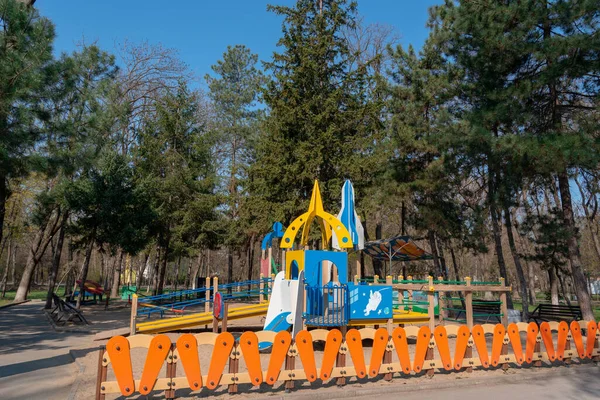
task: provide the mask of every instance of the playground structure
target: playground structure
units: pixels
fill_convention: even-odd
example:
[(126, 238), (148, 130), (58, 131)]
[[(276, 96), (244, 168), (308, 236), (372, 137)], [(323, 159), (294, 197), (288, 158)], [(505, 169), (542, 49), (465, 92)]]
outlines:
[[(164, 390), (165, 399), (176, 398), (176, 390), (182, 389), (205, 393), (222, 389), (214, 394), (222, 394), (225, 386), (229, 393), (237, 393), (240, 387), (268, 385), (290, 390), (295, 388), (295, 382), (325, 383), (334, 380), (339, 385), (380, 377), (386, 380), (424, 374), (431, 376), (436, 370), (459, 373), (479, 369), (508, 368), (512, 365), (553, 366), (568, 364), (577, 358), (582, 362), (589, 360), (596, 362), (600, 359), (600, 328), (595, 321), (574, 321), (569, 324), (562, 322), (524, 323), (475, 325), (471, 328), (465, 325), (437, 326), (433, 332), (426, 326), (397, 327), (390, 333), (384, 328), (349, 329), (344, 335), (340, 330), (303, 330), (293, 336), (287, 331), (244, 332), (237, 340), (230, 332), (215, 333), (183, 334), (173, 343), (167, 335), (135, 335), (127, 338), (120, 336), (113, 337), (99, 353), (96, 399), (103, 400), (106, 394), (119, 394), (129, 396), (136, 394), (148, 395), (153, 391)], [(135, 348), (148, 348), (143, 370), (135, 372), (141, 379), (134, 379), (131, 350)], [(212, 346), (209, 363), (200, 363), (199, 348), (202, 344)], [(258, 347), (260, 342), (269, 344), (272, 351), (261, 359)], [(325, 342), (323, 352), (314, 350), (314, 342)], [(109, 366), (114, 374), (115, 380), (107, 381)], [(159, 373), (166, 363), (166, 377), (158, 378)], [(362, 346), (365, 339), (372, 340), (372, 348)], [(296, 360), (301, 360), (302, 367), (297, 367)], [(452, 336), (455, 343), (451, 346)]]
[[(349, 181), (344, 185), (343, 196), (345, 202), (339, 215), (346, 220), (343, 224), (337, 217), (324, 211), (318, 182), (315, 182), (308, 210), (293, 221), (285, 231), (280, 223), (275, 223), (272, 230), (262, 241), (261, 276), (257, 281), (235, 282), (219, 286), (217, 278), (207, 279), (205, 287), (156, 296), (133, 299), (130, 333), (158, 333), (213, 325), (213, 331), (227, 330), (227, 321), (259, 316), (265, 316), (264, 329), (276, 332), (290, 329), (293, 335), (306, 328), (337, 328), (345, 331), (347, 327), (386, 326), (389, 333), (398, 325), (427, 323), (430, 330), (434, 330), (437, 322), (443, 326), (453, 313), (457, 322), (464, 322), (470, 329), (475, 321), (485, 316), (487, 323), (491, 317), (507, 326), (506, 293), (512, 289), (503, 282), (472, 282), (470, 278), (459, 281), (445, 281), (429, 277), (425, 280), (404, 279), (400, 275), (396, 281), (390, 275), (383, 280), (376, 277), (370, 281), (357, 275), (349, 282), (348, 255), (347, 251), (336, 251), (329, 248), (356, 249), (354, 242), (362, 243), (361, 234), (355, 227), (361, 226), (353, 206), (354, 193)], [(428, 259), (427, 254), (411, 242), (409, 238), (404, 236), (366, 244), (370, 256), (379, 256), (388, 259), (391, 267), (392, 260)], [(308, 249), (311, 224), (317, 220), (321, 235), (320, 250)], [(230, 309), (225, 301), (259, 296), (258, 303)], [(272, 243), (275, 238), (280, 239), (282, 270), (278, 271), (273, 259)], [(499, 294), (499, 301), (473, 300), (473, 292), (491, 292)], [(160, 313), (161, 320), (138, 322), (138, 316)], [(204, 304), (204, 311), (185, 315), (186, 308)], [(278, 272), (271, 278), (262, 277), (264, 272)], [(165, 312), (172, 313), (175, 317), (162, 319)], [(460, 297), (450, 297), (450, 293), (458, 293)], [(460, 300), (462, 305), (455, 305), (455, 300)]]

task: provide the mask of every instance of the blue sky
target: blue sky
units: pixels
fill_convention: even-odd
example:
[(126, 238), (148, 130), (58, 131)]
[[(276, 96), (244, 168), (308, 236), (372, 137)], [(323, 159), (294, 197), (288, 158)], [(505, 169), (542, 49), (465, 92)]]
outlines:
[[(42, 15), (50, 18), (56, 25), (57, 38), (55, 44), (55, 52), (72, 51), (83, 38), (86, 43), (97, 41), (102, 48), (111, 52), (117, 43), (125, 41), (159, 43), (166, 47), (177, 49), (179, 55), (200, 78), (210, 71), (210, 67), (222, 56), (228, 45), (243, 44), (247, 46), (263, 60), (270, 59), (281, 33), (281, 18), (266, 11), (267, 4), (293, 5), (295, 0), (211, 0), (183, 0), (175, 1), (151, 0), (36, 0), (36, 6)], [(432, 5), (441, 3), (441, 0), (358, 0), (359, 12), (364, 18), (366, 23), (380, 23), (390, 25), (394, 27), (403, 45), (413, 44), (417, 48), (421, 47), (428, 34), (425, 24), (428, 17), (428, 8)]]

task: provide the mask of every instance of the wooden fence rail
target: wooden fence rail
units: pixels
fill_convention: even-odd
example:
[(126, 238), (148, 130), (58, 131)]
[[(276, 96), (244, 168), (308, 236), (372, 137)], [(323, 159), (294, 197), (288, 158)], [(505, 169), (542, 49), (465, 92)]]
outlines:
[[(593, 321), (574, 321), (570, 325), (565, 322), (523, 323), (511, 324), (506, 327), (501, 324), (474, 325), (471, 330), (465, 325), (437, 326), (432, 333), (428, 326), (396, 327), (390, 335), (385, 328), (350, 329), (344, 336), (340, 330), (317, 330), (299, 332), (294, 341), (288, 331), (276, 333), (268, 331), (245, 332), (236, 340), (230, 332), (217, 333), (181, 334), (174, 344), (167, 335), (135, 335), (127, 338), (120, 336), (112, 337), (99, 355), (96, 399), (103, 399), (107, 393), (128, 396), (164, 390), (166, 399), (174, 399), (176, 390), (198, 391), (214, 390), (227, 384), (229, 393), (237, 393), (240, 384), (251, 386), (283, 384), (286, 389), (294, 388), (294, 381), (325, 382), (335, 378), (338, 385), (346, 384), (348, 378), (367, 379), (380, 376), (389, 381), (394, 375), (403, 376), (424, 373), (431, 375), (437, 370), (454, 371), (470, 371), (474, 368), (508, 368), (509, 364), (542, 366), (542, 362), (553, 364), (570, 362), (572, 358), (599, 360), (600, 325)], [(133, 373), (131, 349), (144, 347), (147, 351), (142, 370)], [(204, 345), (213, 346), (209, 362), (202, 366), (199, 348)], [(270, 354), (260, 354), (258, 344), (270, 343)], [(316, 357), (314, 342), (324, 342), (322, 356)], [(107, 381), (109, 366), (116, 380)], [(167, 370), (164, 378), (158, 378), (162, 369)], [(455, 337), (454, 346), (450, 346), (449, 337)], [(363, 342), (369, 339), (369, 352)], [(489, 352), (487, 339), (492, 339)], [(296, 361), (302, 364), (296, 369)]]

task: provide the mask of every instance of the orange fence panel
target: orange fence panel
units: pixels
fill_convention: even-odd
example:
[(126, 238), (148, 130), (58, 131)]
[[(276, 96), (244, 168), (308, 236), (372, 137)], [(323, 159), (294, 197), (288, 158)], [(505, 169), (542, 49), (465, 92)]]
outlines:
[(177, 341), (176, 344), (177, 349), (190, 389), (197, 390), (201, 388), (203, 384), (202, 381), (202, 377), (198, 351), (198, 344), (194, 335), (188, 333), (180, 336)]
[(413, 369), (416, 373), (421, 372), (424, 361), (431, 338), (431, 332), (428, 326), (422, 326), (419, 330), (417, 340)]
[(317, 378), (317, 372), (314, 351), (312, 335), (309, 331), (300, 331), (296, 336), (295, 342), (298, 349), (299, 354), (306, 377), (309, 382), (314, 382)]
[(286, 357), (291, 344), (291, 334), (287, 331), (280, 331), (275, 337), (267, 372), (266, 381), (268, 385), (274, 385), (278, 379), (281, 368)]
[(528, 364), (533, 362), (533, 355), (537, 341), (539, 330), (538, 325), (534, 322), (528, 323), (527, 332), (527, 336), (525, 360)]
[(214, 389), (218, 387), (224, 368), (228, 361), (235, 342), (235, 340), (232, 334), (228, 332), (223, 332), (216, 337), (208, 373), (206, 387), (210, 389)]
[(586, 356), (591, 359), (593, 355), (594, 348), (595, 348), (597, 328), (598, 328), (597, 324), (593, 321), (589, 321), (587, 325), (587, 329), (586, 352)]
[(482, 365), (485, 368), (489, 367), (489, 356), (486, 342), (484, 328), (480, 325), (475, 325), (472, 329), (472, 334), (479, 358)]
[(494, 329), (494, 334), (493, 338), (492, 347), (491, 366), (498, 366), (500, 356), (502, 352), (502, 348), (505, 335), (506, 335), (506, 331), (503, 325), (497, 324)]
[(242, 334), (239, 340), (239, 343), (241, 350), (248, 372), (252, 385), (258, 386), (263, 380), (260, 358), (258, 343), (258, 339), (255, 333), (250, 331), (247, 331)]
[(568, 337), (569, 328), (567, 322), (563, 321), (559, 323), (558, 331), (557, 350), (557, 359), (562, 361), (564, 357), (564, 353), (566, 348)]
[(327, 337), (323, 357), (320, 377), (323, 381), (327, 380), (331, 377), (331, 373), (333, 369), (342, 341), (342, 335), (340, 331), (336, 329), (329, 331)]
[(449, 345), (447, 336), (447, 332), (445, 327), (441, 325), (435, 328), (434, 333), (435, 342), (437, 347), (445, 370), (452, 370), (452, 358), (451, 360)]
[(117, 336), (110, 339), (107, 344), (107, 351), (110, 358), (117, 381), (122, 395), (127, 396), (131, 395), (135, 390), (131, 360), (130, 347), (129, 342), (124, 336)]
[(584, 349), (583, 340), (580, 326), (578, 321), (572, 321), (570, 325), (570, 329), (572, 338), (577, 350), (579, 356), (582, 360), (586, 357), (586, 353)]
[(515, 357), (515, 362), (520, 366), (523, 362), (523, 350), (518, 326), (514, 322), (508, 325), (507, 331), (510, 341)]
[(411, 366), (408, 345), (407, 338), (405, 330), (401, 326), (394, 329), (392, 336), (393, 341), (400, 363), (402, 369), (404, 373), (409, 374), (411, 370)]
[(171, 348), (171, 342), (168, 336), (162, 334), (154, 337), (151, 342), (148, 350), (140, 383), (139, 392), (144, 395), (149, 394), (153, 389), (161, 369)]
[(386, 346), (389, 340), (389, 336), (386, 328), (379, 328), (375, 333), (373, 341), (373, 345), (370, 363), (369, 368), (369, 376), (374, 377), (378, 375), (379, 371), (383, 358), (384, 353), (386, 349)]
[(542, 338), (548, 357), (550, 361), (555, 361), (557, 356), (555, 350), (552, 338), (552, 334), (550, 324), (547, 322), (542, 322), (540, 325), (540, 330)]
[(350, 329), (346, 335), (346, 343), (358, 378), (364, 378), (366, 375), (366, 368), (363, 349), (362, 340), (360, 332), (356, 329)]
[(457, 371), (461, 369), (468, 345), (470, 336), (469, 328), (465, 324), (459, 327), (457, 333), (457, 337), (455, 350), (454, 357), (454, 367)]

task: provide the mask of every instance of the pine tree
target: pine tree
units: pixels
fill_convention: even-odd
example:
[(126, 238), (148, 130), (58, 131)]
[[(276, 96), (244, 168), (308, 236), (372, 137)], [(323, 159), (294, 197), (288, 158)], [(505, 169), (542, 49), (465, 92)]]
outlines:
[(175, 90), (165, 93), (158, 101), (156, 116), (146, 122), (147, 128), (140, 136), (139, 146), (136, 150), (135, 161), (138, 178), (148, 189), (153, 207), (157, 217), (153, 227), (157, 233), (157, 242), (161, 249), (160, 269), (154, 282), (154, 292), (161, 293), (163, 288), (167, 264), (171, 260), (187, 252), (190, 247), (199, 245), (214, 228), (211, 224), (215, 219), (214, 211), (216, 206), (214, 168), (210, 158), (210, 143), (207, 136), (206, 122), (200, 117), (197, 93), (191, 92), (185, 82), (181, 82)]
[(252, 160), (252, 144), (256, 141), (259, 131), (259, 119), (262, 113), (258, 106), (259, 94), (265, 79), (261, 71), (256, 68), (258, 57), (242, 44), (227, 48), (223, 56), (212, 68), (215, 76), (205, 75), (209, 88), (209, 94), (215, 109), (215, 128), (212, 133), (215, 144), (214, 152), (221, 182), (220, 191), (224, 197), (224, 220), (226, 236), (224, 242), (227, 247), (228, 281), (233, 282), (233, 251), (240, 248), (246, 238), (240, 209), (244, 200), (247, 184), (248, 169)]
[(52, 43), (54, 39), (54, 27), (48, 19), (41, 17), (35, 9), (15, 0), (0, 0), (0, 175), (0, 243), (2, 238), (2, 229), (4, 222), (6, 202), (12, 192), (8, 184), (10, 179), (25, 176), (31, 167), (32, 152), (40, 137), (40, 132), (35, 122), (37, 117), (36, 106), (41, 100), (41, 90), (45, 87), (47, 75), (45, 68), (52, 59)]
[(297, 0), (295, 7), (269, 6), (269, 10), (284, 17), (281, 39), (277, 42), (283, 51), (274, 53), (272, 62), (264, 63), (273, 75), (263, 97), (270, 110), (264, 126), (265, 132), (257, 146), (256, 163), (252, 166), (251, 183), (255, 214), (262, 214), (270, 220), (289, 221), (306, 207), (315, 178), (321, 183), (325, 209), (336, 209), (339, 201), (339, 191), (345, 178), (353, 179), (358, 190), (366, 183), (360, 178), (369, 175), (369, 158), (376, 140), (373, 127), (380, 124), (378, 110), (367, 98), (367, 81), (369, 77), (365, 68), (353, 68), (355, 58), (341, 32), (355, 24), (356, 3), (343, 0), (334, 0), (320, 3), (312, 0)]

